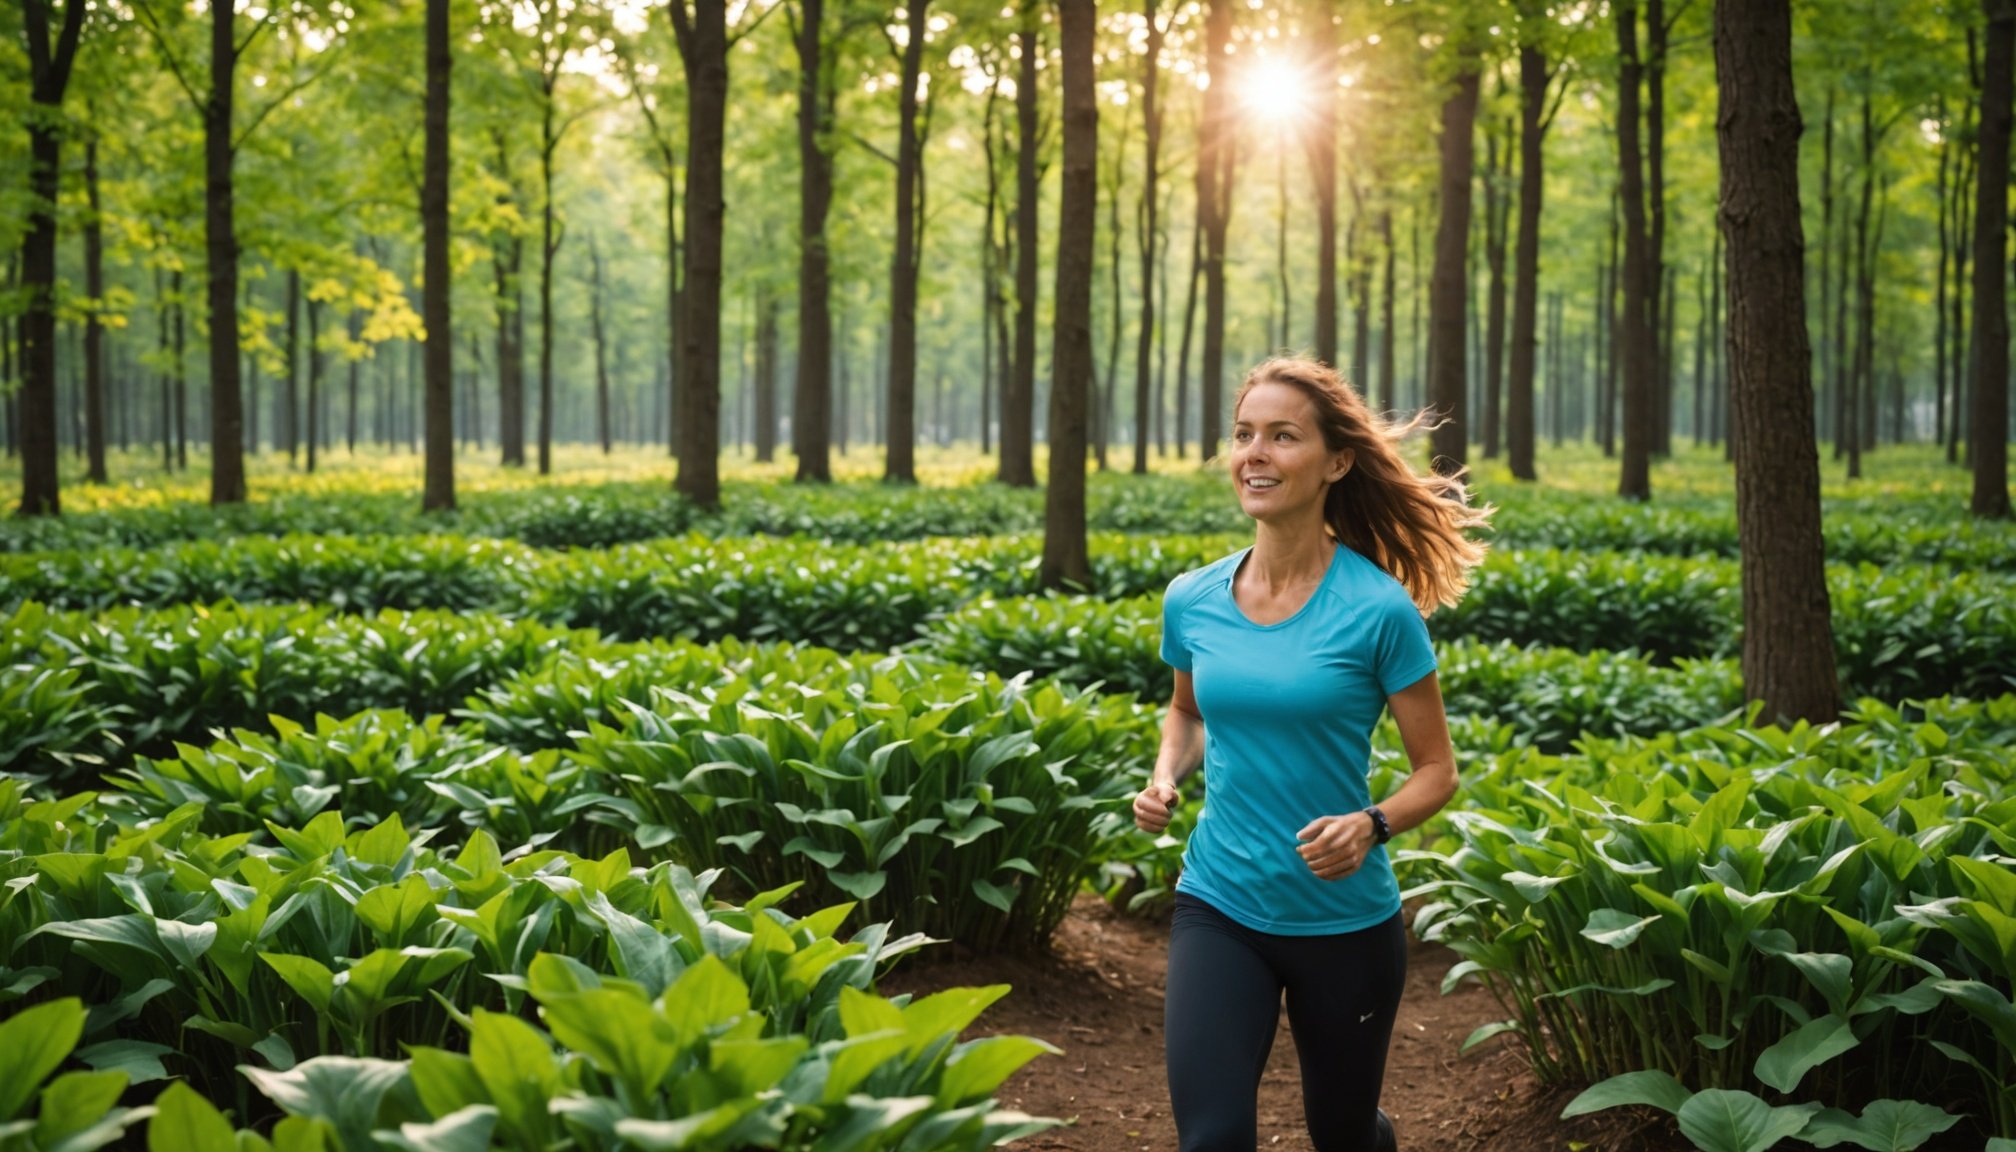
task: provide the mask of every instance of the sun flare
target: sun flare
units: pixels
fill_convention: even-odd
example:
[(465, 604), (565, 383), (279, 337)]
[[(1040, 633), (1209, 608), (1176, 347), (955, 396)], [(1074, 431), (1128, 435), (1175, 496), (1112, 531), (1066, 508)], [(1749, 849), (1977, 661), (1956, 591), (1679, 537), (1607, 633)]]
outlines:
[(1288, 127), (1298, 123), (1308, 115), (1311, 101), (1309, 79), (1300, 67), (1286, 61), (1255, 61), (1235, 81), (1237, 99), (1245, 116), (1257, 125), (1273, 127)]

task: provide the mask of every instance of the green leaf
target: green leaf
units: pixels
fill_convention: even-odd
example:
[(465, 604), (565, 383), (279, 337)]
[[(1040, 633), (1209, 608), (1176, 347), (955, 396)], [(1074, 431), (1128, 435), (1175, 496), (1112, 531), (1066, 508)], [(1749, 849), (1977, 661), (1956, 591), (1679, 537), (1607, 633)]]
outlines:
[(488, 1094), (471, 1058), (465, 1055), (431, 1047), (417, 1047), (411, 1050), (410, 1074), (417, 1094), (429, 1114), (443, 1117), (473, 1105), (489, 1103)]
[(472, 1016), (470, 1056), (490, 1100), (498, 1108), (502, 1122), (513, 1131), (530, 1132), (543, 1131), (548, 1101), (559, 1083), (560, 1072), (546, 1038), (530, 1025), (515, 1017), (478, 1009)]
[(1010, 991), (1010, 986), (1004, 984), (973, 988), (952, 988), (910, 1003), (901, 1009), (902, 1025), (909, 1038), (909, 1051), (914, 1055), (941, 1038), (954, 1038), (990, 1006)]
[(1819, 1105), (1773, 1107), (1751, 1093), (1710, 1088), (1696, 1094), (1681, 1105), (1676, 1114), (1682, 1132), (1703, 1152), (1762, 1152), (1801, 1132)]
[(488, 1105), (471, 1105), (446, 1115), (430, 1123), (403, 1123), (397, 1133), (379, 1131), (374, 1134), (379, 1140), (410, 1152), (486, 1152), (491, 1147), (490, 1138), (498, 1118), (498, 1109)]
[(1565, 1107), (1560, 1117), (1565, 1119), (1615, 1107), (1639, 1105), (1655, 1107), (1670, 1113), (1676, 1113), (1693, 1095), (1670, 1074), (1659, 1070), (1645, 1070), (1615, 1076), (1591, 1086), (1580, 1094)]
[(679, 973), (679, 962), (670, 940), (655, 927), (614, 907), (603, 892), (596, 892), (587, 898), (586, 905), (608, 928), (613, 948), (613, 958), (619, 974), (642, 985), (649, 997), (656, 999)]
[(1459, 1050), (1459, 1055), (1466, 1054), (1479, 1045), (1497, 1036), (1509, 1033), (1518, 1033), (1522, 1031), (1520, 1023), (1514, 1019), (1484, 1024), (1474, 1030), (1466, 1039)]
[(0, 1025), (0, 1123), (16, 1118), (44, 1081), (70, 1053), (80, 1038), (87, 1014), (78, 998), (66, 998), (24, 1009)]
[(1657, 914), (1640, 918), (1616, 909), (1600, 908), (1593, 910), (1580, 934), (1593, 942), (1614, 949), (1621, 949), (1636, 941), (1647, 927), (1663, 917)]
[(310, 957), (262, 952), (260, 956), (292, 989), (312, 1006), (317, 1014), (327, 1014), (335, 987), (335, 976), (329, 969)]
[(178, 1081), (170, 1085), (155, 1101), (155, 1113), (148, 1127), (148, 1152), (190, 1152), (201, 1149), (228, 1149), (235, 1140), (233, 1126), (210, 1102), (185, 1083)]
[(141, 1083), (167, 1078), (168, 1074), (160, 1058), (176, 1054), (174, 1049), (160, 1044), (135, 1040), (111, 1040), (87, 1046), (76, 1051), (76, 1058), (93, 1069), (103, 1071), (117, 1071), (125, 1074), (130, 1083)]
[(1794, 1030), (1760, 1054), (1752, 1070), (1759, 1080), (1783, 1093), (1791, 1094), (1808, 1071), (1857, 1046), (1860, 1042), (1848, 1020), (1834, 1014), (1816, 1018)]
[(42, 1091), (35, 1130), (35, 1145), (49, 1152), (98, 1147), (116, 1137), (123, 1123), (92, 1133), (112, 1113), (127, 1085), (125, 1073), (113, 1071), (67, 1073), (56, 1078)]
[[(378, 1124), (378, 1113), (385, 1096), (407, 1077), (407, 1065), (402, 1062), (342, 1056), (323, 1056), (304, 1061), (285, 1072), (240, 1065), (238, 1070), (290, 1116), (322, 1121), (334, 1131), (338, 1143), (349, 1152), (369, 1152), (375, 1146), (370, 1134)], [(276, 1152), (283, 1148), (281, 1130), (276, 1129), (274, 1141)], [(304, 1142), (312, 1138), (304, 1135), (287, 1138)]]
[(1840, 1109), (1827, 1109), (1814, 1116), (1799, 1135), (1800, 1139), (1819, 1148), (1828, 1148), (1847, 1143), (1876, 1152), (1912, 1152), (1932, 1137), (1951, 1128), (1960, 1118), (1931, 1105), (1909, 1100), (1884, 1099), (1871, 1102), (1863, 1111), (1859, 1119)]
[(947, 1060), (937, 1095), (939, 1102), (954, 1106), (988, 1097), (1010, 1076), (1040, 1055), (1058, 1055), (1060, 1050), (1040, 1040), (1025, 1036), (997, 1036), (979, 1040), (960, 1046)]

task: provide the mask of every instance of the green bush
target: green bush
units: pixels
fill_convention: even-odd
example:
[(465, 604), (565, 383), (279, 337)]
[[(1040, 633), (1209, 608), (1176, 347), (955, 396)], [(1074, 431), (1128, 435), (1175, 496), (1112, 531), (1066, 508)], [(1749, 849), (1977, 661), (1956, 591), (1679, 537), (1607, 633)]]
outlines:
[(807, 685), (790, 711), (660, 691), (616, 728), (593, 724), (574, 754), (623, 790), (644, 814), (640, 842), (666, 841), (676, 858), (694, 868), (724, 867), (750, 892), (802, 881), (816, 900), (849, 897), (863, 902), (870, 916), (983, 949), (1038, 947), (1049, 938), (1075, 894), (1098, 869), (1102, 846), (1126, 821), (1125, 808), (1151, 764), (1157, 729), (1153, 712), (1121, 698), (1066, 693), (1049, 684), (1024, 685), (991, 677), (933, 675), (900, 663), (864, 682), (823, 690)]

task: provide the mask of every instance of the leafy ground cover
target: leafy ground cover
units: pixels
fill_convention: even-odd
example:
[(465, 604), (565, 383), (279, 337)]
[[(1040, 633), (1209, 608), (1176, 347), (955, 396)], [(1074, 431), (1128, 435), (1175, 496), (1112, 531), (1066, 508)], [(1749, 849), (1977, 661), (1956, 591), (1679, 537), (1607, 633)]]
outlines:
[[(1107, 513), (1088, 595), (1036, 596), (1028, 499), (943, 466), (923, 492), (850, 487), (812, 495), (745, 473), (722, 520), (688, 520), (633, 473), (575, 462), (587, 486), (478, 480), (455, 536), (400, 510), (396, 484), (338, 471), (217, 522), (162, 497), (102, 503), (0, 568), (0, 1030), (0, 1139), (84, 1148), (120, 1139), (286, 1147), (978, 1147), (1013, 1136), (1034, 1147), (1117, 1149), (1166, 1120), (1084, 1138), (1019, 1113), (1032, 1059), (1074, 1038), (1031, 1023), (987, 1040), (967, 1029), (1002, 993), (992, 972), (1040, 973), (1054, 941), (1078, 948), (1088, 890), (1148, 918), (1164, 906), (1206, 791), (1196, 783), (1167, 837), (1129, 832), (1124, 805), (1146, 774), (1167, 674), (1157, 659), (1160, 589), (1173, 574), (1239, 547), (1216, 480), (1102, 477)], [(1442, 817), (1396, 843), (1423, 947), (1459, 960), (1448, 979), (1482, 1050), (1519, 1051), (1575, 1137), (1646, 1130), (1608, 1109), (1629, 1104), (1679, 1142), (1751, 1152), (1774, 1142), (1942, 1149), (2016, 1138), (2010, 940), (2016, 939), (2015, 642), (2002, 537), (1951, 518), (1926, 462), (1886, 461), (1868, 485), (1830, 489), (1837, 653), (1856, 711), (1823, 729), (1759, 728), (1741, 706), (1732, 532), (1713, 461), (1663, 464), (1661, 504), (1628, 510), (1592, 498), (1598, 461), (1570, 463), (1561, 493), (1522, 493), (1484, 471), (1504, 531), (1465, 605), (1433, 619), (1465, 791)], [(952, 941), (941, 976), (880, 980), (927, 937)], [(1392, 790), (1407, 767), (1390, 723), (1375, 732), (1374, 792)], [(1160, 1099), (1156, 1069), (1138, 1055), (1111, 1068), (1133, 1097)], [(1071, 1092), (1027, 1097), (1071, 1116)]]

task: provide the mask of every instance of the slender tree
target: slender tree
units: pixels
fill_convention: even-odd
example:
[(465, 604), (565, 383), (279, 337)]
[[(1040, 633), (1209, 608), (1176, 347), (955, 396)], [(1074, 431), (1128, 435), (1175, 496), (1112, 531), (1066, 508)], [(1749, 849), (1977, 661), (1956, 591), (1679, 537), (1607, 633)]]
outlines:
[(1200, 459), (1208, 461), (1216, 455), (1221, 434), (1224, 339), (1226, 324), (1226, 240), (1232, 206), (1231, 195), (1238, 158), (1238, 137), (1230, 131), (1228, 95), (1233, 68), (1229, 59), (1233, 21), (1232, 0), (1208, 0), (1206, 19), (1206, 57), (1207, 79), (1199, 128), (1199, 145), (1196, 172), (1198, 225), (1204, 240), (1205, 315), (1200, 370)]
[(422, 511), (447, 511), (455, 508), (452, 295), (452, 270), (450, 260), (450, 83), (452, 63), (450, 0), (426, 0), (426, 57), (425, 144), (422, 199), (423, 241), (423, 322), (425, 326), (425, 451)]
[[(1537, 0), (1523, 0), (1519, 8), (1521, 123), (1520, 141), (1518, 214), (1506, 404), (1506, 445), (1509, 468), (1515, 479), (1536, 480), (1534, 388), (1536, 361), (1540, 226), (1544, 180), (1544, 140), (1558, 105), (1558, 95), (1550, 108), (1548, 92), (1555, 73), (1549, 69), (1545, 40), (1549, 27), (1545, 5)], [(1557, 379), (1550, 375), (1549, 391), (1558, 393)]]
[(688, 124), (683, 295), (685, 310), (679, 329), (682, 344), (677, 376), (681, 403), (679, 464), (675, 488), (690, 502), (706, 509), (719, 506), (721, 281), (725, 208), (723, 182), (729, 39), (726, 23), (726, 0), (674, 0), (668, 7), (686, 75)]
[(801, 172), (799, 225), (798, 340), (792, 434), (798, 483), (831, 481), (832, 329), (827, 219), (833, 194), (833, 156), (830, 149), (837, 98), (837, 69), (825, 58), (825, 0), (800, 0), (793, 40), (799, 60), (797, 138)]
[[(1149, 420), (1151, 409), (1151, 357), (1156, 326), (1156, 256), (1159, 226), (1157, 202), (1163, 109), (1159, 101), (1159, 77), (1160, 59), (1166, 28), (1158, 19), (1158, 0), (1143, 0), (1143, 17), (1148, 34), (1143, 58), (1142, 97), (1144, 133), (1144, 185), (1137, 214), (1137, 235), (1141, 268), (1141, 307), (1136, 341), (1135, 424), (1133, 473), (1144, 474), (1148, 471)], [(1153, 406), (1159, 419), (1159, 405)]]
[(915, 423), (917, 358), (917, 297), (922, 255), (925, 189), (922, 156), (928, 129), (919, 89), (928, 25), (929, 0), (907, 0), (905, 25), (906, 39), (899, 50), (891, 41), (900, 61), (899, 122), (895, 219), (896, 233), (892, 257), (889, 377), (887, 382), (888, 426), (885, 447), (885, 481), (906, 484), (915, 484)]
[(1013, 370), (1003, 382), (999, 478), (1004, 485), (1034, 487), (1033, 438), (1038, 271), (1037, 267), (1039, 159), (1042, 144), (1038, 116), (1038, 59), (1042, 51), (1041, 0), (1021, 0), (1017, 33), (1018, 67), (1016, 86), (1017, 158), (1016, 197), (1013, 212), (1016, 245), (1014, 355)]
[(1488, 459), (1498, 456), (1502, 431), (1502, 402), (1506, 313), (1505, 256), (1511, 199), (1509, 188), (1512, 158), (1511, 126), (1508, 119), (1501, 134), (1487, 134), (1486, 197), (1486, 256), (1488, 274), (1483, 401), (1483, 455)]
[(1624, 498), (1642, 501), (1651, 498), (1649, 459), (1653, 444), (1653, 336), (1647, 302), (1649, 247), (1639, 127), (1639, 99), (1642, 70), (1637, 51), (1637, 8), (1634, 0), (1621, 0), (1614, 6), (1620, 63), (1617, 136), (1620, 162), (1624, 241), (1619, 349), (1623, 376), (1623, 444), (1618, 494)]
[(1975, 211), (1973, 296), (1975, 353), (1969, 457), (1973, 480), (1970, 509), (1975, 516), (2007, 520), (2012, 515), (2008, 486), (2007, 443), (2010, 324), (2007, 311), (2006, 252), (2013, 91), (2016, 87), (2016, 0), (1982, 0), (1986, 26), (1983, 42), (1983, 79), (1980, 96), (1977, 202)]
[(58, 229), (56, 209), (60, 178), (61, 104), (72, 72), (88, 7), (86, 0), (68, 0), (52, 43), (50, 21), (52, 0), (27, 0), (22, 9), (29, 57), (33, 113), (30, 118), (29, 227), (22, 248), (20, 288), (27, 302), (20, 324), (22, 371), (20, 408), (23, 485), (19, 514), (28, 516), (60, 514), (59, 450), (56, 409), (55, 296)]
[(1473, 128), (1479, 96), (1479, 61), (1473, 49), (1463, 48), (1452, 87), (1443, 101), (1438, 221), (1430, 295), (1429, 402), (1440, 418), (1430, 438), (1434, 469), (1446, 473), (1458, 473), (1466, 466), (1468, 429), (1464, 299), (1468, 296), (1466, 267), (1474, 170)]
[(1337, 37), (1332, 6), (1327, 0), (1313, 10), (1310, 35), (1314, 86), (1313, 114), (1305, 139), (1316, 197), (1318, 262), (1315, 307), (1315, 350), (1317, 359), (1332, 366), (1339, 366), (1338, 301), (1338, 258), (1336, 244), (1337, 204)]
[(1094, 372), (1091, 295), (1098, 189), (1097, 142), (1098, 118), (1095, 81), (1096, 0), (1060, 0), (1060, 45), (1063, 97), (1063, 159), (1056, 272), (1053, 362), (1055, 366), (1050, 401), (1050, 457), (1045, 499), (1045, 532), (1040, 581), (1047, 588), (1089, 584), (1091, 576), (1087, 549), (1085, 479), (1087, 393)]
[(1719, 94), (1720, 224), (1727, 243), (1728, 316), (1744, 622), (1742, 665), (1747, 697), (1764, 702), (1767, 717), (1827, 722), (1838, 717), (1841, 705), (1830, 620), (1804, 300), (1797, 147), (1801, 124), (1791, 71), (1791, 0), (1716, 0), (1714, 43)]
[(103, 250), (103, 208), (98, 165), (99, 137), (95, 128), (87, 131), (84, 144), (84, 177), (88, 209), (81, 223), (84, 243), (87, 306), (84, 335), (84, 405), (88, 482), (107, 483), (106, 457), (105, 328), (101, 315), (105, 307), (105, 284)]

